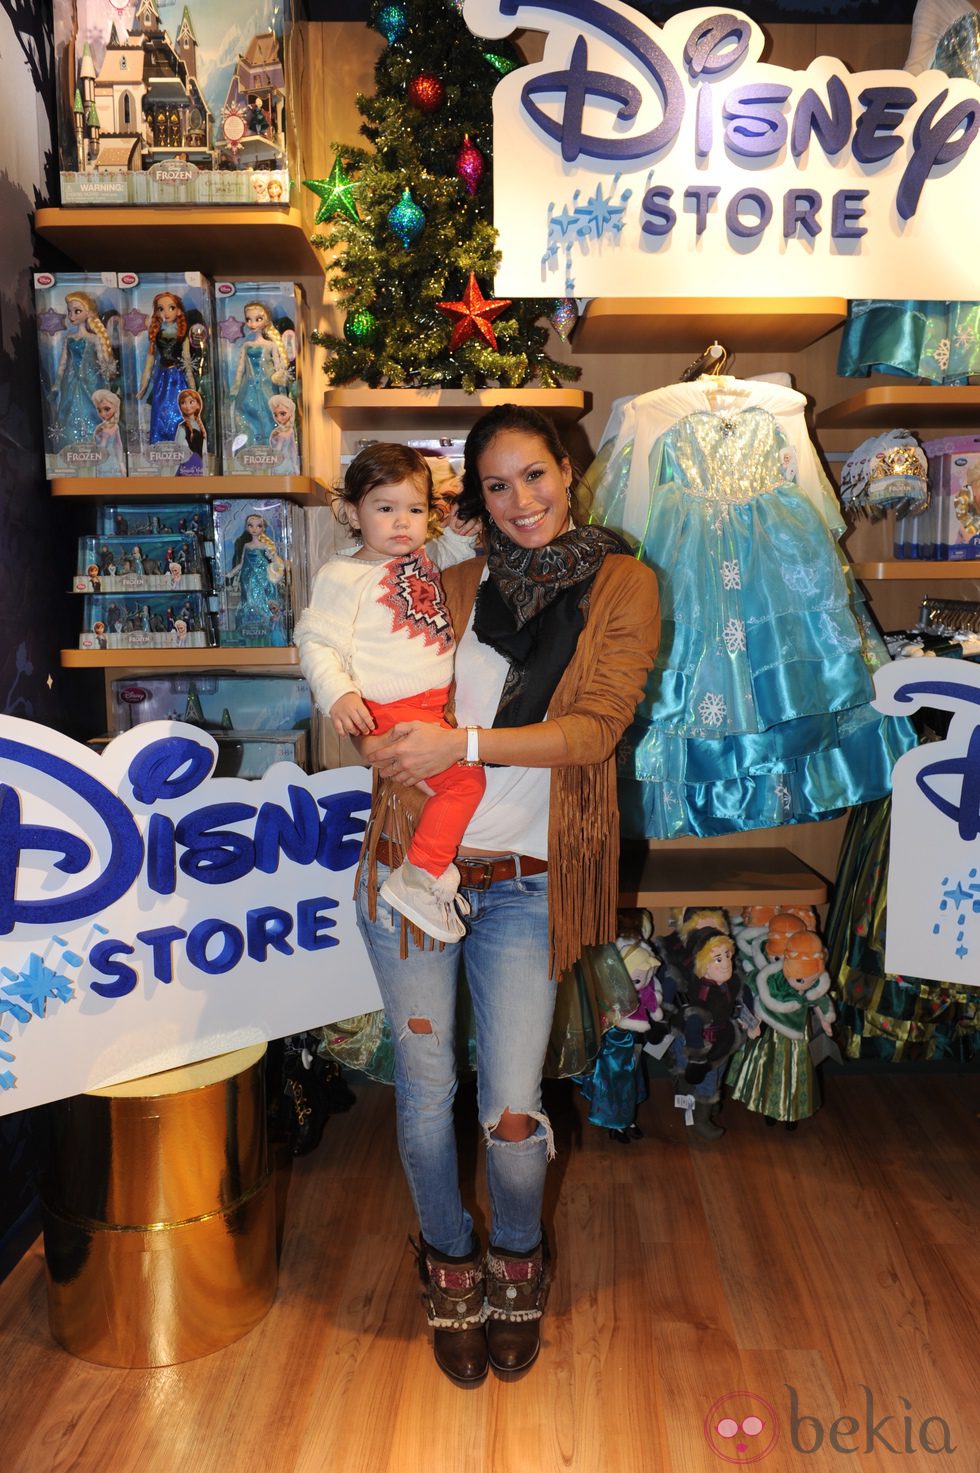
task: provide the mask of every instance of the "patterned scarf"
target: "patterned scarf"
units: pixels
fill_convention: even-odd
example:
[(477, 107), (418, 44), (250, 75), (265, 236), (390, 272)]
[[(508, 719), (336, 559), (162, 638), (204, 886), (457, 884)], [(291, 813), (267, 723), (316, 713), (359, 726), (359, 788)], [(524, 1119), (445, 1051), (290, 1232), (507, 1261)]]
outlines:
[(591, 526), (569, 529), (542, 548), (520, 548), (491, 524), (489, 532), (488, 575), (477, 593), (473, 627), (478, 639), (504, 657), (509, 665), (493, 727), (516, 727), (543, 721), (553, 694), (573, 654), (585, 620), (585, 607), (590, 587), (606, 555), (632, 552), (625, 540), (605, 527)]

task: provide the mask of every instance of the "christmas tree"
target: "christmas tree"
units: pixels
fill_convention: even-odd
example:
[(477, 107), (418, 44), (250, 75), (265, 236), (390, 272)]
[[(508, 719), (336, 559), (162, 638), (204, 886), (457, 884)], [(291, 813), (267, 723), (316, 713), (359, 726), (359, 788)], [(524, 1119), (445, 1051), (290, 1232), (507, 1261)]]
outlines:
[(338, 145), (329, 179), (307, 182), (321, 198), (316, 220), (330, 223), (312, 242), (336, 252), (327, 277), (346, 313), (343, 338), (317, 333), (314, 339), (328, 351), (327, 374), (336, 385), (361, 380), (372, 386), (515, 387), (535, 381), (548, 388), (578, 377), (580, 370), (547, 355), (549, 299), (497, 302), (492, 295), (493, 278), (499, 260), (492, 221), (492, 91), (501, 74), (520, 63), (509, 43), (482, 41), (468, 31), (453, 0), (399, 0), (376, 9), (373, 22), (389, 42), (375, 68), (376, 93), (357, 98), (362, 133), (373, 149)]

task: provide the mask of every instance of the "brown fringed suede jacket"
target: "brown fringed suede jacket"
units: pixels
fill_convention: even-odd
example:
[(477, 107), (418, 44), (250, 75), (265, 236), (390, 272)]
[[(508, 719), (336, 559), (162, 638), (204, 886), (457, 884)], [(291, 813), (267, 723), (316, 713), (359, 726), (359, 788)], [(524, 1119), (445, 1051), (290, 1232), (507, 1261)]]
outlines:
[[(574, 654), (552, 697), (547, 719), (560, 725), (568, 747), (567, 763), (552, 768), (548, 841), (551, 960), (557, 976), (577, 960), (585, 946), (610, 941), (615, 938), (618, 889), (619, 825), (616, 786), (616, 746), (632, 717), (658, 649), (660, 624), (657, 582), (652, 570), (631, 556), (611, 554), (605, 558), (587, 596), (587, 617)], [(375, 851), (378, 838), (385, 833), (399, 856), (407, 846), (423, 798), (416, 790), (384, 780), (377, 783), (365, 844), (372, 914), (377, 890)], [(457, 638), (466, 629), (485, 564), (482, 559), (473, 559), (443, 570), (442, 581)]]

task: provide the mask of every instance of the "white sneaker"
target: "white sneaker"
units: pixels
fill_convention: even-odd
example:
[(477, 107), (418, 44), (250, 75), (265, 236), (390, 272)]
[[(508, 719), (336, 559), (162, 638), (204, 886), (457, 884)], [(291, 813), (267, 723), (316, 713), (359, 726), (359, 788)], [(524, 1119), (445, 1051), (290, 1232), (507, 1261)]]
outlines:
[(451, 863), (441, 876), (435, 877), (406, 860), (396, 869), (391, 872), (380, 888), (380, 896), (410, 921), (434, 939), (448, 943), (458, 942), (467, 931), (461, 916), (469, 913), (469, 903), (458, 893), (460, 877), (457, 867)]

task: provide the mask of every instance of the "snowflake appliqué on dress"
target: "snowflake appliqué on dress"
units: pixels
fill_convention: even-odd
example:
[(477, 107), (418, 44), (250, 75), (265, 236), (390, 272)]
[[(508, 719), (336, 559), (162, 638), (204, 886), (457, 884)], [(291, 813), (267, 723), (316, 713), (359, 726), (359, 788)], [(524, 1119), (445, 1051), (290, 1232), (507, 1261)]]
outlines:
[(939, 342), (932, 355), (935, 359), (939, 367), (945, 372), (949, 363), (951, 346), (949, 338), (944, 338)]
[(732, 617), (727, 621), (722, 632), (722, 637), (729, 654), (733, 655), (746, 650), (745, 621)]
[(958, 330), (955, 339), (956, 346), (961, 349), (971, 348), (977, 342), (977, 332), (970, 324), (962, 324)]
[(788, 813), (792, 805), (792, 800), (790, 790), (784, 781), (780, 780), (775, 787), (775, 792), (780, 801), (784, 813)]
[(783, 580), (787, 587), (799, 593), (808, 594), (814, 593), (816, 588), (816, 577), (812, 570), (801, 565), (782, 568)]
[(721, 565), (722, 583), (725, 590), (741, 590), (740, 567), (737, 558), (729, 561), (722, 561)]
[(727, 713), (727, 705), (724, 699), (718, 692), (708, 692), (699, 704), (698, 709), (704, 723), (708, 726), (717, 727), (721, 725)]

